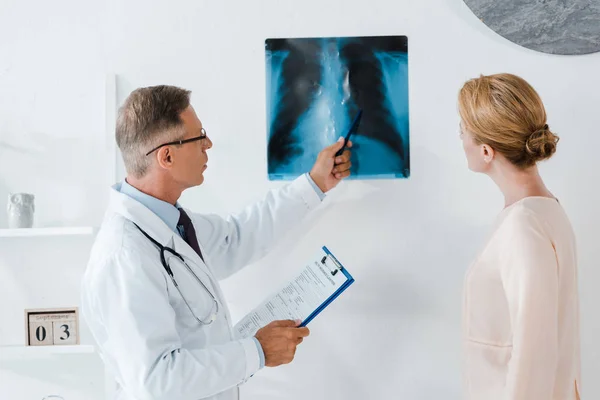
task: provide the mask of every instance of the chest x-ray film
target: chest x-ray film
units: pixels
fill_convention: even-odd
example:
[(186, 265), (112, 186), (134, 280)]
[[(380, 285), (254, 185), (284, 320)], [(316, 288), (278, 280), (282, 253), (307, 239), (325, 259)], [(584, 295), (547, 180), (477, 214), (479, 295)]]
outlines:
[(349, 140), (353, 141), (351, 179), (406, 178), (410, 176), (409, 142), (408, 64), (408, 45), (406, 36), (381, 36), (377, 37), (358, 37), (267, 39), (265, 43), (266, 51), (266, 79), (268, 142), (268, 174), (270, 180), (290, 180), (310, 170), (321, 150), (334, 142), (341, 136), (345, 137), (359, 111), (362, 110), (361, 121)]

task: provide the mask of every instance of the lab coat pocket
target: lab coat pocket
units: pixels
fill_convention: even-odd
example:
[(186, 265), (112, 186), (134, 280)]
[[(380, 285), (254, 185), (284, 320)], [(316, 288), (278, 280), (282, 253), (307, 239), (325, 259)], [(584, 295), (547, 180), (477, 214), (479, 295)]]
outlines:
[(187, 325), (198, 325), (200, 321), (209, 322), (216, 309), (214, 302), (210, 294), (206, 292), (200, 284), (194, 280), (188, 280), (179, 284), (179, 291), (175, 288), (173, 288), (174, 297), (173, 302), (176, 313), (179, 321)]

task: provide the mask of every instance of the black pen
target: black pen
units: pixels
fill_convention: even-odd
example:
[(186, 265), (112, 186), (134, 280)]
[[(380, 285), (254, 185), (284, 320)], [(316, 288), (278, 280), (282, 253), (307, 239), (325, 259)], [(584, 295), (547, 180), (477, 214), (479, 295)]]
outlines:
[(348, 143), (350, 136), (354, 133), (355, 133), (360, 123), (361, 118), (362, 114), (362, 110), (361, 111), (360, 109), (355, 117), (353, 122), (345, 137), (344, 144), (344, 145), (341, 149), (336, 152), (335, 157), (342, 155)]

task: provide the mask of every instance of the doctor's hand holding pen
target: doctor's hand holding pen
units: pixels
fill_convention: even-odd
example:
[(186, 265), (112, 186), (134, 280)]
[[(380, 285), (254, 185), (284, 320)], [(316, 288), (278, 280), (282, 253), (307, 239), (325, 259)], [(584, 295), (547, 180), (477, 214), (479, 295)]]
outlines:
[(349, 149), (353, 146), (347, 135), (346, 140), (342, 137), (335, 143), (325, 148), (320, 152), (314, 165), (309, 174), (317, 186), (325, 193), (337, 186), (342, 180), (350, 175), (351, 162), (350, 161), (351, 153)]
[(310, 334), (309, 329), (305, 327), (298, 327), (302, 321), (284, 320), (274, 321), (260, 329), (255, 336), (260, 343), (263, 349), (265, 357), (265, 366), (272, 367), (290, 363), (294, 358), (297, 346), (304, 340), (302, 339)]

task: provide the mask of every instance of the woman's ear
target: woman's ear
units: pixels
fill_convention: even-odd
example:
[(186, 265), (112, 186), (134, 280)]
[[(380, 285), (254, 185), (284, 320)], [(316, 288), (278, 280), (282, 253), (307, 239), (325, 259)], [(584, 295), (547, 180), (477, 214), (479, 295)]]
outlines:
[(494, 149), (489, 146), (490, 145), (484, 144), (482, 146), (482, 154), (484, 162), (488, 163), (488, 164), (494, 159), (495, 153)]

